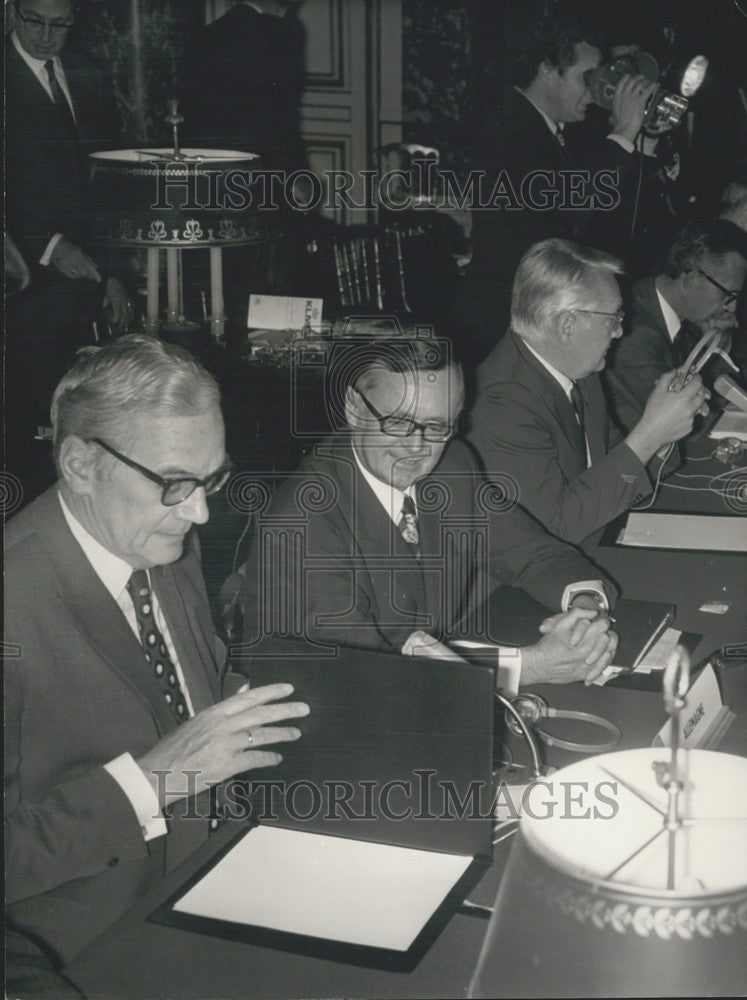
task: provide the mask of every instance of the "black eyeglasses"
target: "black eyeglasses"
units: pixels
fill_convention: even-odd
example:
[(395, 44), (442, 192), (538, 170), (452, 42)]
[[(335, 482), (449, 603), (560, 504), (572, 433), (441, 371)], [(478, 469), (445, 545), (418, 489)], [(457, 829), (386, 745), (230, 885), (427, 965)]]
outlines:
[(698, 267), (696, 271), (723, 294), (725, 298), (723, 303), (725, 307), (736, 300), (739, 294), (739, 291), (733, 291), (728, 289), (722, 285), (715, 279)]
[(55, 20), (49, 21), (35, 16), (22, 13), (17, 2), (15, 5), (16, 13), (20, 20), (24, 24), (31, 30), (37, 32), (42, 32), (47, 28), (54, 33), (62, 33), (67, 31), (73, 26), (73, 20)]
[(221, 489), (228, 479), (233, 469), (232, 465), (225, 466), (210, 474), (206, 479), (202, 480), (195, 477), (184, 477), (172, 479), (166, 479), (148, 469), (124, 455), (98, 438), (91, 439), (106, 451), (125, 464), (139, 472), (145, 477), (160, 486), (162, 490), (161, 502), (165, 507), (175, 506), (185, 501), (200, 487), (204, 488), (206, 495), (214, 494)]
[(454, 424), (431, 420), (422, 424), (409, 418), (381, 414), (367, 398), (360, 389), (355, 389), (371, 413), (378, 421), (381, 431), (388, 436), (404, 438), (410, 436), (417, 430), (421, 430), (424, 440), (433, 443), (441, 443), (446, 441), (454, 434)]
[(608, 327), (612, 330), (622, 329), (625, 317), (624, 311), (613, 312), (609, 312), (597, 310), (583, 309), (572, 309), (568, 312), (577, 313), (581, 313), (595, 315), (600, 315), (608, 317)]

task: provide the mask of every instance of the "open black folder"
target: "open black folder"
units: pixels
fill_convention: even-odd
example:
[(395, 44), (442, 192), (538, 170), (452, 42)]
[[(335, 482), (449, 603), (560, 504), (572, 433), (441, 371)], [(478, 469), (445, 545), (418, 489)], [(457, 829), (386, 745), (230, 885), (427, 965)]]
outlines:
[(260, 821), (154, 914), (152, 919), (188, 929), (361, 963), (411, 969), (484, 871), (492, 858), (492, 776), (494, 671), (488, 667), (340, 649), (325, 657), (299, 643), (279, 642), (238, 664), (254, 686), (281, 681), (294, 684), (293, 699), (308, 701), (312, 713), (298, 724), (304, 734), (296, 744), (282, 744), (283, 763), (275, 768), (247, 773), (247, 790), (232, 794), (229, 805)]

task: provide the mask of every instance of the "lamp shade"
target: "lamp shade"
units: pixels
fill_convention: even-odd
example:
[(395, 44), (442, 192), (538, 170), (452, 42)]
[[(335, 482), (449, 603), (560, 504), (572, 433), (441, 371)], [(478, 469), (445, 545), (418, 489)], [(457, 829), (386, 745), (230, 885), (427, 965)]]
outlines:
[[(742, 995), (747, 981), (747, 759), (707, 751), (680, 752), (682, 767), (681, 824), (671, 838), (666, 828), (667, 790), (659, 784), (669, 751), (646, 749), (603, 755), (562, 769), (534, 788), (511, 853), (470, 991), (472, 997), (702, 996)], [(667, 888), (671, 846), (674, 850), (674, 889)]]
[(259, 174), (261, 160), (256, 154), (231, 150), (205, 149), (185, 149), (176, 159), (173, 150), (161, 149), (122, 149), (91, 154), (92, 172), (93, 240), (101, 245), (130, 247), (159, 246), (183, 249), (238, 246), (265, 242), (278, 236), (278, 212), (272, 209), (273, 194)]

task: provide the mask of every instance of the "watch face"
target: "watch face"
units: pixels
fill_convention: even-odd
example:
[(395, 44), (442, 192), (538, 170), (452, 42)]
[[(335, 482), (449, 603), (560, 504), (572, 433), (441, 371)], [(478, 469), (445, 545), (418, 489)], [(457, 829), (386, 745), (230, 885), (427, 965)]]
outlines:
[(708, 897), (747, 889), (747, 759), (704, 750), (680, 751), (678, 756), (682, 788), (676, 804), (681, 821), (671, 836), (665, 826), (670, 801), (666, 787), (671, 755), (667, 748), (622, 751), (596, 757), (561, 769), (526, 796), (520, 830), (529, 848), (557, 870), (598, 887), (676, 898)]

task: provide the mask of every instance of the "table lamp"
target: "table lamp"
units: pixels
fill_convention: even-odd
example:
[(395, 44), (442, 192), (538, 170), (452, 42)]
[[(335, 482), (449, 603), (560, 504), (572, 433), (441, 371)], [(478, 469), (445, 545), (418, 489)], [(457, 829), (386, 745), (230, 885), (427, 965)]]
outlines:
[(92, 201), (94, 208), (93, 242), (103, 246), (124, 249), (147, 248), (147, 332), (157, 334), (160, 324), (159, 299), (159, 252), (165, 251), (167, 280), (167, 323), (172, 327), (189, 326), (184, 314), (182, 260), (183, 251), (208, 250), (210, 255), (211, 301), (210, 325), (213, 336), (222, 341), (225, 328), (222, 268), (222, 250), (266, 242), (277, 237), (277, 212), (261, 210), (261, 202), (269, 208), (269, 198), (256, 173), (262, 168), (259, 156), (250, 152), (216, 149), (180, 149), (178, 127), (184, 120), (178, 113), (176, 101), (169, 101), (170, 113), (166, 117), (173, 130), (173, 148), (111, 150), (93, 154)]
[(629, 750), (597, 756), (560, 770), (536, 786), (530, 810), (526, 810), (503, 877), (470, 992), (470, 997), (601, 996), (677, 996), (742, 995), (747, 979), (747, 759), (725, 754), (677, 747), (677, 719), (687, 688), (688, 666), (684, 652), (679, 650), (665, 672), (665, 707), (673, 719), (671, 748)]

